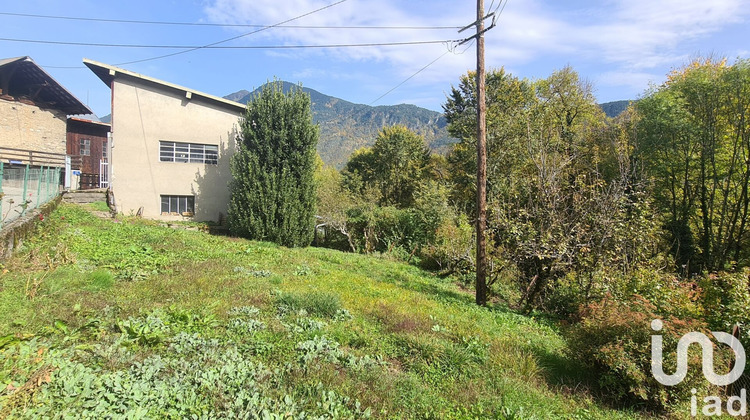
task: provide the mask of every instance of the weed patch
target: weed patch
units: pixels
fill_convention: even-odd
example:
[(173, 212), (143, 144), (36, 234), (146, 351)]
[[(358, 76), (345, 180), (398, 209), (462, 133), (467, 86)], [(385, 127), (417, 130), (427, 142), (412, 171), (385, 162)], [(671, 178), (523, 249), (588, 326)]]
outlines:
[(341, 304), (339, 296), (333, 293), (319, 292), (310, 292), (308, 293), (282, 293), (277, 299), (277, 304), (280, 311), (299, 310), (303, 310), (310, 314), (330, 318), (336, 317), (341, 309)]
[(97, 218), (84, 208), (63, 203), (39, 225), (39, 230), (0, 271), (0, 418), (383, 418), (637, 418), (645, 413), (612, 409), (573, 387), (590, 373), (579, 369), (555, 323), (498, 309), (479, 308), (448, 279), (440, 279), (414, 267), (379, 258), (321, 249), (287, 249), (268, 243), (212, 236), (200, 231), (164, 227), (155, 222), (128, 217), (118, 220)]

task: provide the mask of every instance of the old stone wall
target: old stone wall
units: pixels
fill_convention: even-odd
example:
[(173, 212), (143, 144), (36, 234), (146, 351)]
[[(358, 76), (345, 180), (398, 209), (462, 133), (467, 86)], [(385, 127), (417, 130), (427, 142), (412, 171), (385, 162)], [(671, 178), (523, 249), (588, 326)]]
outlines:
[(59, 204), (62, 197), (58, 195), (57, 197), (40, 208), (31, 210), (25, 215), (0, 229), (0, 262), (12, 257), (13, 253), (23, 242), (27, 238), (35, 232), (37, 222), (47, 217)]
[(53, 153), (66, 154), (66, 115), (58, 111), (40, 108), (34, 105), (14, 100), (8, 100), (0, 97), (0, 147), (5, 147)]

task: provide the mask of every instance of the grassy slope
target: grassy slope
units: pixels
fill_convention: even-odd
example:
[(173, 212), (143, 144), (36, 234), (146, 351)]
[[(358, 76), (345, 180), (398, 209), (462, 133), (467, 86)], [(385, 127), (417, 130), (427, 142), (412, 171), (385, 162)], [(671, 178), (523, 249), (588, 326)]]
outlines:
[(79, 207), (64, 205), (42, 223), (42, 233), (6, 265), (0, 278), (0, 417), (32, 417), (54, 413), (118, 413), (140, 417), (227, 416), (276, 414), (342, 417), (415, 418), (629, 418), (636, 414), (608, 409), (577, 389), (581, 380), (566, 353), (565, 341), (551, 324), (503, 310), (476, 308), (471, 298), (449, 282), (413, 267), (379, 258), (321, 249), (285, 249), (272, 244), (210, 236), (203, 233), (156, 226), (153, 222), (129, 219), (116, 222), (98, 219)]

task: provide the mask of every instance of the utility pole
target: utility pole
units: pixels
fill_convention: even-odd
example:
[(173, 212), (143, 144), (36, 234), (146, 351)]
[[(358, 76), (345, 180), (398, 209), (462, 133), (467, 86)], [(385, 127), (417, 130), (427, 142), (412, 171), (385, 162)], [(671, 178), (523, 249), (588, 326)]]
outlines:
[(486, 225), (486, 157), (486, 113), (485, 84), (485, 65), (484, 58), (485, 54), (484, 35), (484, 0), (477, 0), (477, 68), (476, 72), (477, 96), (477, 206), (476, 239), (476, 304), (482, 306), (486, 305), (487, 301), (487, 260), (485, 235)]
[(482, 306), (486, 305), (488, 296), (487, 279), (487, 258), (485, 232), (486, 228), (486, 172), (487, 168), (486, 159), (487, 155), (486, 148), (486, 125), (485, 62), (484, 58), (485, 54), (484, 33), (495, 26), (494, 18), (490, 26), (485, 28), (484, 21), (495, 14), (484, 15), (484, 0), (477, 0), (477, 19), (475, 23), (460, 30), (461, 32), (472, 26), (476, 25), (476, 34), (462, 41), (459, 45), (467, 42), (471, 39), (476, 38), (477, 44), (477, 64), (476, 75), (477, 97), (477, 194), (476, 201), (477, 207), (476, 230), (476, 304)]

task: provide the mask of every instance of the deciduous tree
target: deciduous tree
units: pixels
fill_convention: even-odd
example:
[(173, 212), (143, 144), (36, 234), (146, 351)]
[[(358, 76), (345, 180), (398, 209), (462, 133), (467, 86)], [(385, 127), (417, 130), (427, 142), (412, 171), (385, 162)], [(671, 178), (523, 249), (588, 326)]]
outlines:
[(662, 212), (667, 215), (667, 228), (670, 233), (677, 262), (689, 273), (720, 270), (748, 264), (747, 256), (743, 251), (748, 243), (748, 223), (750, 162), (750, 60), (740, 60), (731, 66), (724, 60), (700, 59), (670, 74), (666, 83), (652, 90), (636, 106), (641, 115), (637, 147), (638, 158), (645, 163), (648, 175), (653, 183), (653, 191)]

